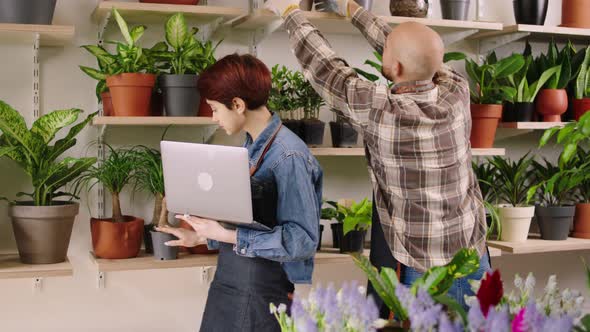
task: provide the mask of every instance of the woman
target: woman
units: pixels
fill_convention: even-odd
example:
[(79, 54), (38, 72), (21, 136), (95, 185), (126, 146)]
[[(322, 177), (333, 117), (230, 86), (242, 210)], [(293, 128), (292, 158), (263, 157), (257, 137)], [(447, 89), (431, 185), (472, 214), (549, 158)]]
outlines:
[(289, 296), (294, 290), (294, 283), (311, 283), (313, 268), (313, 258), (318, 239), (322, 184), (322, 172), (321, 168), (304, 143), (294, 134), (282, 125), (279, 116), (270, 112), (266, 106), (271, 88), (271, 74), (267, 67), (253, 56), (232, 54), (222, 59), (201, 75), (199, 82), (200, 94), (213, 109), (213, 119), (230, 135), (247, 132), (245, 145), (249, 154), (254, 219), (270, 228), (266, 232), (246, 228), (226, 229), (216, 221), (193, 217), (175, 216), (190, 224), (195, 231), (173, 228), (157, 229), (178, 236), (178, 241), (171, 241), (166, 245), (181, 246), (193, 246), (206, 240), (210, 248), (219, 248), (220, 252), (215, 276), (210, 288), (200, 331), (280, 331), (280, 327), (269, 311), (269, 303), (289, 303)]

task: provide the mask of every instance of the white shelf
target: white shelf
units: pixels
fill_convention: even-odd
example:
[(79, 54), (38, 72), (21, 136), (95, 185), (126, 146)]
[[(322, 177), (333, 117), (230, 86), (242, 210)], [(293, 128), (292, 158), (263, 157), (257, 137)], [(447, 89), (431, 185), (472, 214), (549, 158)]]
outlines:
[(512, 42), (520, 40), (524, 38), (529, 38), (545, 42), (554, 39), (561, 42), (571, 40), (583, 44), (587, 44), (590, 39), (590, 29), (573, 28), (554, 26), (526, 25), (518, 24), (504, 27), (501, 31), (493, 31), (481, 32), (472, 36), (467, 39), (476, 39), (480, 41), (480, 51), (484, 53)]
[(14, 24), (0, 23), (0, 44), (4, 44), (11, 43), (18, 44), (22, 43), (31, 44), (34, 42), (35, 35), (39, 34), (41, 46), (62, 46), (70, 42), (73, 38), (75, 34), (75, 26), (53, 25), (42, 25), (20, 24)]
[[(311, 148), (310, 150), (314, 156), (365, 156), (365, 152), (364, 148)], [(488, 156), (505, 155), (505, 148), (492, 148), (490, 149), (472, 149), (473, 156)]]
[(130, 117), (104, 116), (102, 117), (95, 117), (92, 122), (92, 125), (97, 126), (101, 125), (114, 126), (166, 126), (170, 125), (193, 126), (206, 126), (217, 125), (210, 117), (155, 117), (157, 116), (149, 117)]
[(489, 241), (488, 244), (490, 246), (512, 254), (528, 254), (539, 253), (558, 252), (567, 251), (590, 250), (590, 239), (569, 238), (563, 241), (553, 241), (530, 238), (526, 241), (521, 243), (498, 241)]
[[(394, 26), (409, 21), (418, 22), (429, 26), (441, 34), (471, 30), (484, 31), (489, 31), (502, 30), (503, 26), (501, 23), (470, 21), (464, 21), (421, 18), (416, 18), (389, 16), (381, 16), (389, 25)], [(305, 12), (306, 17), (324, 33), (351, 34), (361, 34), (351, 23), (349, 19), (344, 18), (332, 13), (312, 12)], [(279, 18), (266, 10), (259, 10), (253, 14), (247, 15), (232, 22), (233, 27), (240, 29), (253, 30), (261, 28), (267, 28), (279, 20)]]
[(212, 22), (217, 19), (222, 19), (223, 22), (245, 15), (246, 11), (240, 8), (215, 6), (193, 5), (182, 5), (160, 4), (132, 2), (122, 2), (101, 0), (93, 13), (93, 19), (100, 22), (113, 8), (117, 9), (127, 22), (136, 23), (164, 23), (168, 17), (178, 12), (183, 13), (186, 18), (192, 20), (196, 20), (202, 23)]
[(568, 122), (502, 122), (499, 124), (499, 128), (519, 129), (526, 130), (544, 130), (556, 127), (561, 127), (565, 126)]
[(29, 278), (52, 277), (73, 276), (73, 271), (71, 263), (66, 258), (66, 261), (62, 263), (52, 264), (25, 264), (20, 261), (18, 254), (0, 254), (0, 279)]

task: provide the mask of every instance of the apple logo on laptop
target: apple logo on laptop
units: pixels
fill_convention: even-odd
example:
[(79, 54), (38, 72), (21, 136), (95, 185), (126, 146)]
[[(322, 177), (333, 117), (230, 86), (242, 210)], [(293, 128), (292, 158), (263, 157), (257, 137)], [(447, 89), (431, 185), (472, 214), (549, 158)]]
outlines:
[(206, 191), (210, 191), (213, 187), (213, 180), (212, 176), (208, 173), (204, 172), (200, 172), (198, 176), (198, 183), (201, 190)]

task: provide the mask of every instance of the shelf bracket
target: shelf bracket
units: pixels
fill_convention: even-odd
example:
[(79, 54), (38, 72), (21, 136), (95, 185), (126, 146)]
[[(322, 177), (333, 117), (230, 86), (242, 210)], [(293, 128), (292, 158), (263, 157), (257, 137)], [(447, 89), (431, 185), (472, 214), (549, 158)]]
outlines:
[(36, 121), (40, 116), (40, 75), (39, 56), (40, 36), (39, 32), (34, 35), (33, 46), (33, 116)]
[(485, 37), (479, 40), (479, 54), (486, 54), (491, 51), (497, 48), (510, 43), (530, 36), (530, 32), (515, 32), (507, 34), (488, 37)]
[[(97, 149), (98, 166), (101, 166), (105, 158), (105, 146), (104, 139), (106, 131), (106, 125), (102, 125), (99, 130)], [(97, 214), (98, 218), (104, 218), (105, 212), (105, 190), (103, 184), (98, 184), (97, 189), (98, 193), (97, 206)], [(97, 39), (98, 45), (102, 46), (104, 41), (104, 35), (106, 32), (111, 16), (111, 12), (108, 11), (98, 26), (98, 41)], [(103, 108), (102, 101), (99, 101), (98, 104), (99, 115), (103, 117)], [(99, 283), (99, 289), (100, 287), (100, 281)]]
[(199, 29), (199, 34), (202, 40), (209, 40), (215, 36), (215, 39), (222, 39), (226, 33), (225, 31), (220, 33), (221, 27), (223, 27), (223, 22), (224, 22), (222, 18), (218, 18), (213, 21), (205, 24), (202, 24)]
[(111, 16), (111, 11), (108, 11), (105, 15), (103, 19), (99, 22), (98, 29), (98, 44), (102, 46), (103, 44), (104, 39), (104, 35), (106, 32)]
[(213, 276), (213, 272), (214, 267), (210, 266), (206, 267), (203, 267), (201, 270), (201, 280), (200, 278), (201, 284), (209, 284), (212, 280)]
[(471, 29), (469, 30), (459, 31), (448, 33), (442, 34), (442, 36), (441, 37), (446, 47), (463, 40), (479, 32), (479, 30), (477, 29)]
[(32, 289), (34, 294), (41, 292), (43, 283), (43, 278), (39, 277), (35, 277), (37, 278), (33, 278), (33, 287)]
[(105, 288), (106, 280), (106, 274), (103, 272), (98, 272), (97, 277), (97, 288), (99, 289), (103, 289)]

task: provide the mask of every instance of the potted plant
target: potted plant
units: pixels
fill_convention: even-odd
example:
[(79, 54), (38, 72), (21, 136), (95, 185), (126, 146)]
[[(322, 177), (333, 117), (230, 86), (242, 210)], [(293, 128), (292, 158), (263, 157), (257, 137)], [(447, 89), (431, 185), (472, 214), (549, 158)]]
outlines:
[(345, 205), (341, 204), (338, 205), (338, 212), (344, 214), (343, 226), (343, 230), (342, 234), (339, 234), (340, 250), (341, 253), (362, 253), (364, 249), (364, 240), (368, 229), (372, 223), (372, 202), (365, 198), (362, 202), (356, 203), (352, 200), (350, 205), (346, 204)]
[[(86, 126), (97, 113), (91, 114), (83, 121), (70, 128), (67, 135), (51, 144), (60, 130), (76, 122), (82, 111), (78, 109), (58, 110), (44, 115), (35, 121), (30, 129), (27, 128), (24, 118), (8, 104), (0, 100), (0, 157), (6, 157), (12, 160), (22, 168), (32, 180), (33, 193), (18, 193), (16, 197), (27, 199), (16, 201), (10, 201), (9, 214), (12, 219), (13, 229), (21, 262), (28, 264), (51, 264), (65, 261), (73, 225), (79, 210), (79, 204), (71, 200), (78, 196), (61, 188), (74, 180), (95, 162), (96, 158), (76, 158), (68, 157), (59, 161), (56, 159), (76, 144), (76, 137)], [(68, 196), (70, 200), (59, 200)]]
[(527, 198), (528, 190), (530, 185), (529, 180), (532, 174), (530, 167), (533, 160), (528, 153), (517, 161), (512, 161), (499, 156), (487, 160), (493, 165), (496, 175), (494, 182), (499, 201), (506, 203), (506, 205), (499, 208), (499, 212), (501, 227), (501, 240), (511, 242), (523, 242), (527, 239), (531, 223), (535, 210), (535, 206), (529, 206)]
[(131, 29), (129, 29), (126, 23), (117, 10), (113, 7), (113, 14), (126, 43), (118, 42), (110, 42), (117, 45), (117, 53), (111, 57), (116, 64), (116, 71), (106, 77), (106, 83), (111, 94), (114, 111), (114, 115), (119, 116), (149, 116), (151, 113), (151, 104), (150, 104), (152, 92), (155, 82), (156, 76), (148, 71), (150, 62), (142, 48), (137, 43), (142, 36), (145, 30), (145, 26), (136, 26)]
[(478, 182), (482, 197), (486, 212), (486, 220), (488, 228), (487, 234), (487, 238), (490, 239), (494, 237), (498, 238), (501, 234), (501, 224), (499, 220), (498, 210), (496, 206), (497, 202), (497, 197), (494, 185), (496, 177), (496, 171), (492, 164), (488, 163), (477, 164), (476, 162), (472, 162), (472, 166)]
[(304, 114), (302, 123), (303, 141), (308, 145), (314, 147), (322, 145), (324, 136), (325, 127), (325, 123), (319, 119), (319, 115), (320, 109), (325, 103), (319, 95), (313, 88), (311, 84), (306, 80), (301, 72), (296, 72), (293, 76), (293, 82), (299, 107), (302, 109)]
[(272, 85), (269, 97), (268, 104), (269, 108), (274, 112), (278, 112), (281, 118), (283, 125), (288, 128), (299, 137), (303, 139), (302, 123), (298, 118), (297, 114), (298, 104), (295, 93), (296, 89), (293, 77), (296, 73), (284, 66), (274, 65), (271, 70), (272, 78)]
[[(574, 221), (574, 227), (572, 236), (578, 238), (590, 239), (590, 179), (584, 179), (579, 183), (576, 199), (576, 203)], [(590, 159), (590, 152), (579, 147), (578, 152), (578, 157), (575, 164), (577, 169), (581, 169), (584, 174), (590, 174), (590, 167), (588, 167), (587, 163)]]
[(333, 201), (323, 201), (330, 206), (322, 209), (321, 214), (321, 220), (331, 220), (336, 219), (338, 222), (330, 224), (332, 233), (332, 240), (333, 248), (340, 248), (340, 240), (338, 235), (343, 232), (342, 224), (344, 219), (344, 215), (338, 211), (338, 204)]
[[(560, 71), (560, 66), (551, 67), (545, 70), (537, 77), (531, 75), (531, 66), (534, 61), (532, 57), (530, 44), (527, 42), (523, 56), (525, 60), (525, 65), (516, 73), (507, 77), (508, 85), (517, 90), (511, 102), (505, 103), (505, 109), (503, 115), (503, 122), (532, 122), (535, 109), (535, 99), (542, 86), (550, 79)], [(534, 82), (529, 84), (529, 76), (534, 77)]]
[(553, 40), (549, 45), (548, 54), (542, 54), (536, 59), (535, 64), (537, 72), (542, 72), (548, 69), (556, 66), (560, 66), (560, 70), (554, 75), (544, 84), (543, 88), (539, 93), (536, 106), (537, 112), (543, 116), (545, 122), (560, 122), (562, 114), (566, 112), (568, 107), (568, 97), (565, 89), (571, 80), (571, 64), (570, 59), (573, 55), (571, 43), (559, 52)]
[(517, 24), (540, 25), (544, 25), (545, 20), (547, 12), (548, 0), (513, 0), (514, 16)]
[(442, 15), (443, 19), (466, 21), (468, 18), (470, 4), (470, 0), (441, 0), (441, 7)]
[(429, 7), (429, 3), (428, 0), (390, 0), (390, 11), (392, 16), (415, 17), (419, 18), (423, 18), (427, 16)]
[(504, 59), (498, 61), (493, 51), (486, 59), (482, 65), (477, 64), (472, 60), (468, 58), (465, 59), (465, 68), (470, 80), (471, 105), (472, 127), (470, 140), (473, 148), (489, 148), (493, 147), (495, 135), (499, 121), (502, 117), (502, 112), (503, 108), (502, 103), (503, 100), (513, 100), (516, 93), (516, 89), (506, 85), (502, 85), (501, 81), (514, 74), (520, 71), (525, 64), (524, 56), (518, 54), (514, 54)]
[(553, 164), (544, 158), (544, 164), (534, 161), (532, 163), (537, 184), (528, 189), (528, 200), (531, 201), (536, 195), (540, 203), (536, 208), (536, 215), (540, 230), (542, 239), (547, 240), (566, 240), (573, 222), (575, 211), (573, 204), (573, 192), (580, 184), (581, 179), (587, 175), (578, 173), (578, 169), (564, 169)]
[(198, 75), (215, 61), (214, 52), (218, 46), (213, 47), (210, 41), (206, 43), (201, 42), (195, 35), (198, 29), (189, 30), (182, 12), (169, 17), (165, 25), (165, 37), (167, 44), (164, 51), (153, 53), (155, 57), (163, 62), (162, 68), (170, 71), (159, 76), (159, 83), (163, 92), (166, 116), (197, 116), (200, 104), (200, 96), (197, 89)]
[(588, 47), (579, 52), (584, 52), (584, 59), (581, 65), (575, 78), (575, 88), (574, 86), (575, 97), (573, 100), (574, 115), (574, 119), (579, 122), (581, 116), (590, 110), (590, 52)]
[(561, 26), (565, 27), (584, 28), (590, 28), (590, 3), (585, 0), (562, 0), (562, 13)]
[(31, 0), (27, 1), (19, 0), (3, 0), (0, 9), (0, 23), (32, 24), (51, 25), (57, 0)]
[(98, 69), (92, 68), (85, 66), (78, 66), (82, 71), (90, 77), (98, 81), (95, 90), (96, 95), (99, 101), (102, 101), (103, 109), (103, 116), (109, 116), (113, 115), (113, 108), (111, 96), (106, 84), (106, 77), (114, 73), (115, 69), (115, 62), (112, 55), (100, 45), (84, 45), (80, 46), (96, 57), (98, 64)]
[(358, 133), (352, 124), (336, 111), (334, 109), (334, 121), (329, 122), (333, 148), (350, 148), (356, 146), (358, 141)]
[(112, 217), (103, 219), (91, 218), (91, 232), (93, 249), (96, 257), (111, 259), (135, 258), (140, 252), (143, 234), (144, 220), (133, 216), (123, 215), (120, 200), (120, 193), (133, 179), (138, 168), (138, 163), (135, 150), (115, 150), (108, 144), (109, 156), (100, 164), (89, 169), (78, 179), (77, 188), (85, 187), (89, 190), (97, 184), (102, 184), (111, 195), (112, 203)]

